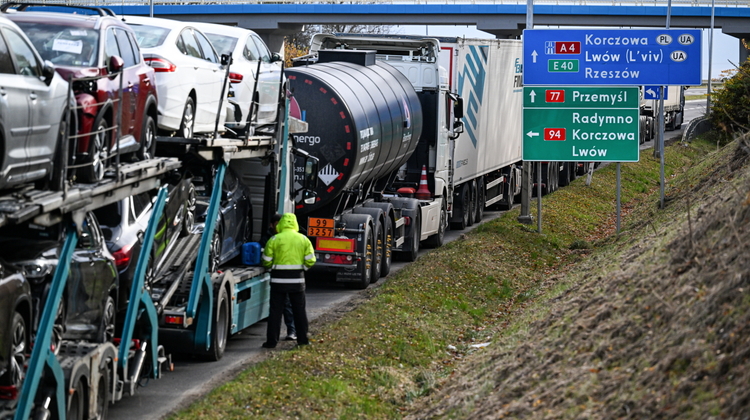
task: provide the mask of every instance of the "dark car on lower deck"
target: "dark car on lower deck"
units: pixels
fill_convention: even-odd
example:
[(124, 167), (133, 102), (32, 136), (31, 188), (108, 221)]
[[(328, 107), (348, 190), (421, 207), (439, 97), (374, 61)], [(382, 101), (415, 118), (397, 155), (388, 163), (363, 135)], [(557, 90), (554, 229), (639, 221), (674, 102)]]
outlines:
[[(98, 223), (94, 214), (89, 212), (85, 215), (77, 245), (73, 253), (66, 285), (57, 317), (53, 341), (63, 339), (104, 342), (113, 339), (118, 286), (118, 278), (114, 259), (108, 250)], [(49, 291), (54, 273), (58, 265), (60, 252), (63, 246), (67, 229), (62, 223), (47, 227), (29, 223), (5, 227), (0, 230), (0, 255), (11, 263), (19, 267), (31, 285), (32, 297), (33, 325), (36, 329)]]

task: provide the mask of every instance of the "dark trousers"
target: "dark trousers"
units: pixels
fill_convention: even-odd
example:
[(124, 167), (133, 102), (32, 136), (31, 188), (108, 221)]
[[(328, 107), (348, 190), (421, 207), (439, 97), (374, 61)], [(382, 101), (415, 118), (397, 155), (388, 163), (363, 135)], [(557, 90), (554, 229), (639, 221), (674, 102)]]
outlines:
[(270, 293), (270, 306), (267, 330), (267, 344), (275, 346), (279, 340), (281, 326), (282, 316), (285, 306), (285, 302), (288, 297), (291, 304), (297, 336), (297, 343), (303, 345), (309, 344), (307, 335), (308, 331), (308, 322), (306, 311), (305, 287), (304, 283), (285, 284), (275, 283), (272, 282)]

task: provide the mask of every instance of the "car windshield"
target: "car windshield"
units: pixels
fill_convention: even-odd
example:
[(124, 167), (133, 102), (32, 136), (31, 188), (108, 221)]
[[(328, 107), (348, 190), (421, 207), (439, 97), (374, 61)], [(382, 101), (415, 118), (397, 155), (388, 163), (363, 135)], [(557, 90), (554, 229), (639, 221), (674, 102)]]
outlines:
[(92, 67), (97, 66), (99, 38), (99, 31), (88, 28), (56, 24), (27, 22), (17, 22), (18, 26), (26, 33), (44, 60), (49, 60), (54, 64), (63, 66)]
[(170, 29), (156, 26), (135, 24), (130, 24), (136, 35), (137, 41), (141, 48), (153, 48), (162, 45), (170, 31)]
[(204, 33), (209, 39), (212, 44), (219, 54), (230, 54), (233, 52), (238, 40), (238, 38), (222, 35), (208, 33)]

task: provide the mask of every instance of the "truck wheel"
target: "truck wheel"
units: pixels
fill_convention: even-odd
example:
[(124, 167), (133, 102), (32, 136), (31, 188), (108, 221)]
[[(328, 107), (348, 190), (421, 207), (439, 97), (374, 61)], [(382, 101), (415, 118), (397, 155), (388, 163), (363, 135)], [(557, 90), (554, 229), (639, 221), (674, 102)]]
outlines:
[(368, 223), (365, 233), (365, 256), (364, 261), (361, 262), (360, 273), (360, 281), (353, 284), (357, 289), (365, 289), (370, 285), (372, 273), (373, 271), (371, 266), (373, 263), (373, 252), (375, 247), (375, 243), (370, 225)]
[(472, 226), (475, 222), (475, 213), (477, 201), (477, 188), (476, 183), (473, 179), (469, 185), (470, 196), (469, 201), (467, 226)]
[(425, 240), (425, 245), (432, 248), (437, 248), (443, 245), (444, 241), (445, 232), (446, 232), (448, 223), (447, 218), (447, 214), (446, 203), (443, 199), (440, 214), (440, 220), (439, 225), (438, 232), (431, 236)]
[(375, 219), (374, 240), (373, 260), (371, 265), (372, 267), (372, 274), (371, 281), (374, 283), (378, 281), (382, 273), (382, 261), (384, 254), (384, 247), (385, 243), (384, 234), (384, 230), (380, 218)]
[(98, 342), (102, 343), (111, 342), (113, 341), (115, 334), (115, 323), (116, 311), (114, 299), (110, 296), (108, 296), (103, 308), (101, 324), (99, 330)]
[(405, 260), (409, 262), (413, 262), (417, 259), (419, 250), (421, 234), (421, 221), (420, 210), (418, 207), (416, 216), (412, 222), (413, 224), (413, 233), (414, 233), (410, 250), (405, 253)]
[(503, 193), (505, 197), (504, 199), (499, 201), (498, 204), (499, 209), (503, 211), (508, 211), (512, 209), (514, 202), (515, 194), (514, 194), (516, 186), (515, 185), (515, 177), (512, 175), (506, 175), (507, 182), (502, 184), (504, 189)]
[(484, 187), (484, 180), (481, 176), (477, 181), (476, 196), (477, 198), (475, 208), (475, 216), (474, 218), (476, 223), (480, 223), (483, 217), (485, 207), (486, 197), (486, 191)]
[(85, 416), (84, 391), (84, 387), (80, 379), (79, 379), (76, 384), (72, 391), (72, 394), (69, 398), (69, 403), (67, 407), (67, 411), (66, 420), (84, 420)]
[(381, 263), (381, 276), (384, 277), (390, 273), (393, 254), (392, 248), (393, 234), (393, 225), (392, 221), (387, 213), (385, 216), (384, 231), (383, 256)]
[(151, 159), (155, 156), (156, 140), (156, 124), (153, 118), (149, 115), (145, 115), (145, 118), (140, 139), (140, 147), (136, 156), (141, 160), (146, 160)]
[(209, 361), (219, 361), (223, 356), (226, 347), (229, 323), (229, 305), (225, 287), (219, 288), (216, 303), (216, 315), (213, 321), (212, 328), (212, 338), (211, 347), (208, 354)]
[(463, 230), (468, 226), (469, 222), (468, 217), (469, 215), (468, 210), (470, 198), (470, 192), (467, 183), (460, 185), (460, 190), (459, 195), (457, 212), (459, 217), (459, 221), (452, 222), (451, 228), (455, 230)]
[(559, 185), (564, 187), (569, 185), (571, 181), (571, 163), (567, 162), (563, 162), (563, 169), (560, 173), (559, 181)]
[(99, 367), (99, 375), (97, 387), (96, 412), (95, 420), (105, 420), (108, 415), (108, 410), (110, 399), (109, 395), (110, 393), (110, 378), (111, 374), (109, 365), (106, 361)]

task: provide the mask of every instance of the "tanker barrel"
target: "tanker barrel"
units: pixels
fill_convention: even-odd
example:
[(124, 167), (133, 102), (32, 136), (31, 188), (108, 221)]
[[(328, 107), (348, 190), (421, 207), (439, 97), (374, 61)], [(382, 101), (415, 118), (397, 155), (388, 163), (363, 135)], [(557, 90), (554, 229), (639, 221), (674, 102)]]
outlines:
[[(390, 175), (407, 161), (416, 148), (422, 129), (422, 111), (419, 99), (408, 79), (397, 70), (384, 62), (365, 65), (336, 61), (286, 69), (292, 95), (291, 113), (308, 123), (308, 132), (294, 136), (297, 147), (320, 159), (318, 184), (315, 190), (317, 196), (315, 204), (306, 204), (297, 199), (297, 214), (305, 214), (324, 207), (344, 191)], [(375, 61), (363, 56), (373, 52), (359, 52), (360, 54), (342, 55), (356, 57), (366, 64)], [(295, 165), (295, 174), (305, 173), (298, 161)]]

